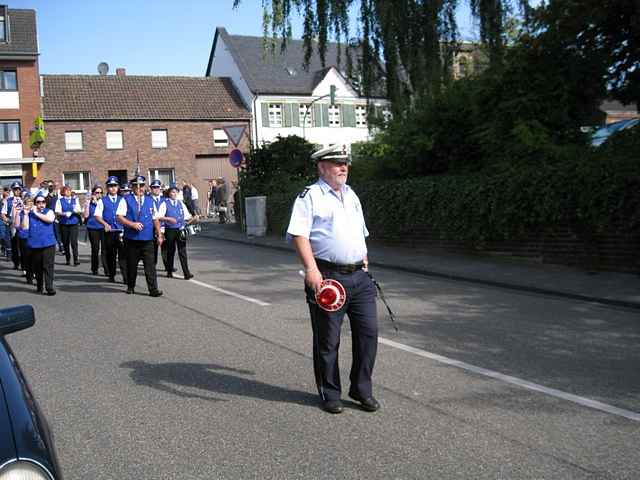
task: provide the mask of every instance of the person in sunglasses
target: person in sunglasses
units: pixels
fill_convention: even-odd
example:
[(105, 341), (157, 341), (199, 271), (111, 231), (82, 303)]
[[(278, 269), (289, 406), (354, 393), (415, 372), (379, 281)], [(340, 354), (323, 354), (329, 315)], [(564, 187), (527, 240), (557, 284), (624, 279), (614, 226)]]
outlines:
[(54, 278), (54, 265), (56, 244), (56, 240), (54, 232), (55, 213), (46, 207), (46, 201), (45, 196), (41, 194), (37, 194), (34, 200), (34, 207), (26, 206), (24, 215), (22, 221), (22, 229), (27, 229), (28, 233), (27, 245), (30, 250), (33, 269), (36, 278), (37, 292), (44, 294), (43, 285), (47, 295), (51, 296), (56, 294), (53, 284)]
[(97, 205), (102, 200), (103, 190), (100, 185), (96, 185), (92, 190), (91, 197), (86, 203), (83, 210), (83, 216), (86, 226), (91, 248), (91, 271), (93, 275), (98, 275), (99, 267), (101, 262), (104, 272), (108, 272), (106, 265), (105, 236), (105, 226), (97, 220), (95, 212)]
[(33, 285), (33, 277), (31, 252), (28, 246), (28, 242), (29, 230), (22, 227), (23, 219), (33, 207), (33, 199), (29, 193), (26, 193), (23, 197), (22, 204), (17, 205), (13, 212), (13, 225), (15, 225), (18, 242), (19, 255), (24, 273), (26, 278), (27, 284)]

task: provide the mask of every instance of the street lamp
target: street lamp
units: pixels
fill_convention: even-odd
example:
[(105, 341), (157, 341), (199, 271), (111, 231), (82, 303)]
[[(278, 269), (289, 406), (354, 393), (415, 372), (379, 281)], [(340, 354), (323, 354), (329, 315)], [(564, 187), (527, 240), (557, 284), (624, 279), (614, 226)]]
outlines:
[(305, 134), (306, 123), (306, 119), (309, 112), (310, 107), (317, 101), (325, 98), (330, 97), (330, 105), (334, 107), (335, 103), (336, 93), (337, 89), (335, 85), (330, 85), (329, 94), (324, 95), (317, 98), (313, 100), (310, 104), (306, 105), (305, 110), (303, 117), (303, 122), (302, 128), (303, 132), (303, 139), (307, 140)]

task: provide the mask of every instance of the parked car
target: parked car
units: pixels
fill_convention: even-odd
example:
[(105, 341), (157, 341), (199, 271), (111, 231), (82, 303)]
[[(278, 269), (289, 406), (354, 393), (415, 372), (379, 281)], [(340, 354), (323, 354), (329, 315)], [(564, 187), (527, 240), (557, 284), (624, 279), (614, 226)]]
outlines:
[(630, 119), (614, 122), (598, 129), (594, 132), (591, 138), (591, 142), (592, 146), (597, 147), (601, 145), (613, 134), (617, 132), (631, 128), (640, 123), (640, 118), (633, 118), (635, 119)]
[(31, 327), (35, 322), (33, 306), (23, 305), (0, 310), (0, 480), (61, 480), (62, 476), (48, 424), (34, 398), (24, 375), (10, 347), (5, 339), (6, 335)]

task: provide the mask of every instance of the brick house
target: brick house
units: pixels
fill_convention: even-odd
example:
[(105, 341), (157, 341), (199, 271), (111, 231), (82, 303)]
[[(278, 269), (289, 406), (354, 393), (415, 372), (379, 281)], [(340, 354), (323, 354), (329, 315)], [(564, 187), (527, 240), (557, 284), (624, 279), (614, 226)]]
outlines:
[(201, 207), (206, 206), (207, 179), (223, 176), (229, 183), (237, 178), (237, 171), (228, 163), (228, 154), (234, 146), (225, 133), (224, 127), (240, 125), (246, 127), (238, 148), (246, 152), (250, 146), (249, 131), (250, 112), (243, 106), (229, 79), (167, 76), (128, 76), (123, 69), (118, 69), (116, 75), (43, 75), (43, 111), (47, 139), (42, 149), (48, 160), (38, 175), (38, 180), (51, 179), (69, 185), (75, 190), (81, 192), (88, 190), (94, 183), (104, 183), (108, 175), (115, 175), (124, 180), (133, 177), (139, 159), (140, 173), (150, 179), (159, 178), (165, 183), (186, 180), (195, 184), (200, 194)]
[(40, 87), (38, 65), (38, 49), (36, 27), (36, 15), (34, 10), (10, 9), (4, 5), (0, 5), (0, 184), (5, 185), (17, 180), (30, 187), (33, 182), (32, 171), (37, 168), (34, 164), (44, 162), (42, 155), (38, 156), (30, 147), (29, 136), (36, 119), (40, 114)]

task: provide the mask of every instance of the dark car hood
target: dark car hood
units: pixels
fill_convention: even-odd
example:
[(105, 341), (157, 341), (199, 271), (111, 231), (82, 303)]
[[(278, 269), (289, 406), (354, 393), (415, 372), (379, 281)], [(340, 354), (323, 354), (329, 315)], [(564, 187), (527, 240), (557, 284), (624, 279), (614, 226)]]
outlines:
[[(0, 418), (6, 419), (6, 423), (13, 431), (14, 447), (10, 458), (15, 458), (16, 453), (21, 458), (29, 458), (37, 461), (56, 476), (56, 478), (60, 478), (59, 469), (48, 426), (45, 419), (42, 415), (23, 375), (19, 365), (4, 338), (0, 337), (0, 382), (2, 386), (3, 394)], [(5, 446), (1, 444), (0, 450), (4, 453)]]
[(10, 460), (15, 459), (17, 454), (16, 451), (12, 428), (9, 415), (3, 387), (0, 378), (0, 466)]

